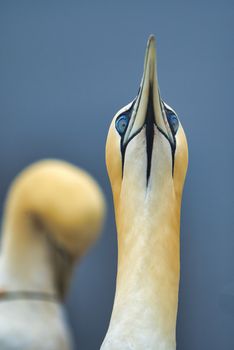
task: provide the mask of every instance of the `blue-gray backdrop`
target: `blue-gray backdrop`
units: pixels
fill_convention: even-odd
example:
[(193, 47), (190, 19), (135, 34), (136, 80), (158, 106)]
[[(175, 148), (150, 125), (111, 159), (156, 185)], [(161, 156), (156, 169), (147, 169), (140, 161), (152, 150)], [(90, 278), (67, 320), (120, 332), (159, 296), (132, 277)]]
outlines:
[(92, 173), (104, 188), (108, 202), (108, 217), (102, 237), (77, 269), (67, 302), (69, 321), (73, 329), (78, 350), (98, 350), (107, 329), (114, 295), (117, 251), (115, 225), (110, 187), (106, 173), (104, 156), (105, 140), (110, 121), (117, 110), (131, 100), (137, 92), (142, 72), (145, 46), (148, 35), (153, 32), (157, 38), (159, 81), (163, 98), (176, 109), (186, 130), (190, 153), (190, 164), (183, 199), (181, 245), (181, 283), (177, 332), (178, 350), (234, 350), (234, 264), (233, 161), (234, 157), (233, 142), (233, 102), (234, 61), (233, 32), (234, 4), (232, 0), (188, 1), (161, 0), (155, 1), (89, 1), (59, 1), (22, 1), (0, 0), (0, 200), (2, 205), (8, 186), (14, 177), (23, 167), (36, 160), (46, 157), (58, 157), (79, 165)]

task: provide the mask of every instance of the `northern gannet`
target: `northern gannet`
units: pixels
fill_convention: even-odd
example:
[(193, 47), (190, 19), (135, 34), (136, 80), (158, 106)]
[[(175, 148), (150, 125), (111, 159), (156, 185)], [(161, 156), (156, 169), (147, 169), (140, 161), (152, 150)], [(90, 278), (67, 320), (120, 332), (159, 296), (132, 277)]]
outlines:
[(155, 40), (152, 35), (148, 41), (146, 52), (143, 76), (138, 94), (134, 100), (115, 115), (109, 130), (106, 147), (106, 160), (108, 173), (112, 187), (118, 238), (118, 266), (115, 298), (109, 328), (100, 350), (174, 350), (176, 346), (176, 324), (180, 267), (180, 212), (182, 192), (188, 164), (188, 151), (186, 137), (181, 124), (175, 111), (160, 98), (156, 68), (156, 57)]
[(102, 226), (105, 210), (105, 202), (102, 192), (94, 179), (84, 171), (66, 162), (53, 160), (38, 162), (29, 167), (20, 174), (13, 183), (8, 194), (3, 217), (2, 238), (0, 261), (0, 350), (66, 350), (71, 348), (70, 333), (63, 315), (62, 301), (67, 288), (71, 273), (75, 263), (95, 241)]

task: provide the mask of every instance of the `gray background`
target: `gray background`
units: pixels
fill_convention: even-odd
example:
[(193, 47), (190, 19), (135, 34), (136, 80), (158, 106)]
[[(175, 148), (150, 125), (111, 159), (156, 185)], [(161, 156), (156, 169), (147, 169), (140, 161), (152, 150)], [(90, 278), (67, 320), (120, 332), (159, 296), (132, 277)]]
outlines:
[(105, 167), (104, 152), (106, 134), (114, 113), (133, 98), (137, 92), (142, 72), (144, 52), (147, 38), (151, 32), (157, 36), (159, 81), (163, 98), (176, 109), (185, 128), (189, 144), (190, 162), (183, 200), (181, 238), (181, 283), (177, 332), (178, 350), (234, 350), (234, 274), (233, 155), (233, 93), (234, 71), (233, 27), (234, 9), (233, 1), (115, 1), (22, 1), (0, 0), (0, 199), (2, 204), (8, 187), (13, 178), (23, 167), (36, 160), (46, 157), (56, 157), (65, 159), (81, 166), (92, 173), (104, 188), (108, 202), (108, 217), (102, 238), (89, 253), (77, 270), (67, 302), (69, 321), (73, 329), (77, 344), (77, 349), (92, 350), (98, 349), (107, 329), (114, 297), (116, 265), (116, 235), (111, 193)]

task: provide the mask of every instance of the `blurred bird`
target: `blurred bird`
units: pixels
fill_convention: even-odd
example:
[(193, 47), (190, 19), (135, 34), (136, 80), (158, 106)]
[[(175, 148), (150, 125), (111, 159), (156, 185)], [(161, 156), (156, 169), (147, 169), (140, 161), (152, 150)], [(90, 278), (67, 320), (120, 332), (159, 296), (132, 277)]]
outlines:
[(143, 76), (138, 94), (134, 101), (123, 108), (116, 114), (110, 126), (106, 148), (106, 162), (113, 193), (118, 236), (118, 267), (115, 299), (109, 328), (100, 350), (173, 350), (177, 347), (175, 338), (179, 280), (180, 262), (179, 254), (180, 248), (180, 212), (182, 192), (187, 169), (188, 159), (187, 141), (181, 124), (174, 110), (161, 99), (159, 91), (156, 69), (156, 60), (155, 39), (151, 35), (147, 46)]
[(0, 262), (0, 350), (65, 350), (73, 348), (69, 330), (65, 321), (63, 308), (61, 303), (66, 293), (73, 268), (76, 261), (80, 259), (90, 246), (95, 242), (101, 229), (105, 212), (105, 202), (102, 192), (94, 179), (84, 171), (63, 161), (51, 160), (46, 160), (34, 164), (22, 172), (16, 179), (10, 189), (7, 199), (3, 218), (2, 239)]

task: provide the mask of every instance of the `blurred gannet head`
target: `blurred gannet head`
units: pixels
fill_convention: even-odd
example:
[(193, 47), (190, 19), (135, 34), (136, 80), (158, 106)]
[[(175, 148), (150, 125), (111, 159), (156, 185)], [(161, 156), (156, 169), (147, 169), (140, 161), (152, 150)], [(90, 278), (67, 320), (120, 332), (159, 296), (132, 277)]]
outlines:
[[(62, 270), (66, 270), (64, 277), (73, 266), (75, 261), (80, 258), (95, 241), (98, 237), (102, 227), (105, 214), (105, 202), (103, 194), (97, 182), (86, 172), (70, 164), (63, 161), (53, 160), (44, 160), (31, 165), (18, 175), (10, 188), (6, 202), (3, 220), (3, 242), (5, 246), (9, 246), (9, 254), (12, 253), (12, 258), (20, 255), (25, 249), (30, 250), (30, 247), (37, 242), (37, 238), (41, 235), (45, 236), (47, 240), (53, 256), (52, 259), (57, 271), (57, 279), (62, 287), (59, 289), (64, 289), (63, 272)], [(23, 260), (23, 256), (19, 257), (18, 261)], [(33, 265), (33, 254), (30, 261)]]

